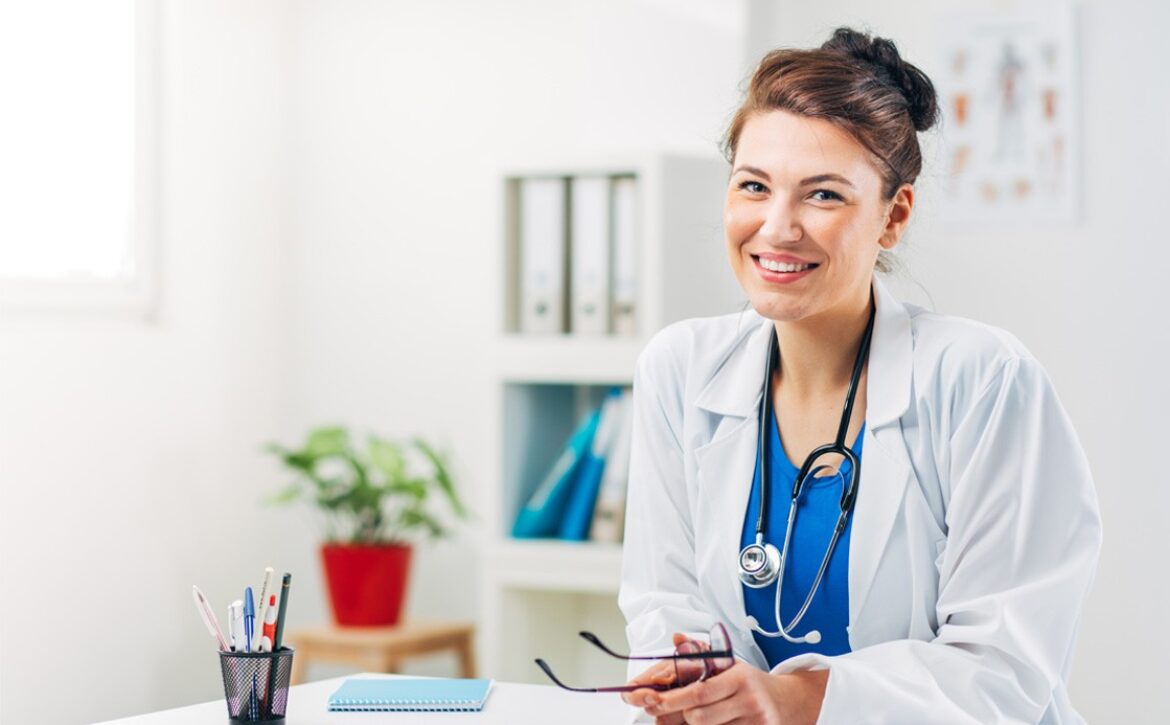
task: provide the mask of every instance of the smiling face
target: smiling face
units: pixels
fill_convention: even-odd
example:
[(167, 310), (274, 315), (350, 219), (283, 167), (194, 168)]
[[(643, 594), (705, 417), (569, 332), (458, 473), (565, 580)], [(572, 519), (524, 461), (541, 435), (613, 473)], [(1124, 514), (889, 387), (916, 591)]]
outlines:
[(909, 216), (913, 193), (910, 184), (904, 184), (889, 203), (881, 198), (882, 179), (868, 151), (852, 136), (825, 120), (800, 116), (786, 111), (773, 110), (752, 115), (745, 123), (738, 140), (724, 208), (724, 224), (728, 253), (733, 270), (756, 312), (776, 321), (808, 320), (837, 311), (858, 311), (868, 303), (869, 284), (879, 250), (895, 246)]

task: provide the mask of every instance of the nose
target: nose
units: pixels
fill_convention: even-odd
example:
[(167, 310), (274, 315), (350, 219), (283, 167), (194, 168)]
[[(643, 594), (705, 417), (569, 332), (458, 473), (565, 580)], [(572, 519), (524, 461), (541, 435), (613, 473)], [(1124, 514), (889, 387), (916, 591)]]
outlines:
[(803, 235), (803, 230), (798, 216), (787, 201), (778, 197), (762, 208), (763, 221), (757, 232), (757, 236), (769, 242), (777, 244), (790, 243), (799, 241)]

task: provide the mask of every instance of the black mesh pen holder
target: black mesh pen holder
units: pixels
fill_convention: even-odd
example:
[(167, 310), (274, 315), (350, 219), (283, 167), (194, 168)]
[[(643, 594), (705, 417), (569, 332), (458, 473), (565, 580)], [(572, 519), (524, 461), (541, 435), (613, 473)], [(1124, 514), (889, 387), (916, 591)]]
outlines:
[(256, 652), (250, 653), (220, 651), (220, 658), (227, 709), (230, 723), (284, 723), (288, 702), (288, 697), (294, 649), (282, 646), (277, 652)]

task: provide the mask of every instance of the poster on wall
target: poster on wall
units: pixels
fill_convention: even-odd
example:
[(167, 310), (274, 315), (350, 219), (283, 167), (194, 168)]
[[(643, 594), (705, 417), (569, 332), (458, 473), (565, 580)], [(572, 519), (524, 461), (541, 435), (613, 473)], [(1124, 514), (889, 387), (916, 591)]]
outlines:
[(1077, 56), (1073, 6), (1067, 0), (1011, 10), (992, 12), (956, 12), (940, 15), (939, 38), (942, 57), (933, 76), (943, 113), (940, 156), (943, 181), (938, 210), (943, 221), (966, 224), (998, 224), (1004, 222), (1075, 222), (1078, 218), (1079, 178)]

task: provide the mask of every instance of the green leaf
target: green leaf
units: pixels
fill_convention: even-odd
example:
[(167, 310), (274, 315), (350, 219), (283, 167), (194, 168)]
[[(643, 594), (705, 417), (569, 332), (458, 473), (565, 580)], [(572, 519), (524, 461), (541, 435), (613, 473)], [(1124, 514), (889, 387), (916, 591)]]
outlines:
[(305, 447), (305, 453), (315, 458), (333, 455), (338, 455), (346, 451), (349, 446), (349, 434), (343, 427), (335, 426), (317, 428), (311, 431)]
[(403, 509), (400, 515), (399, 520), (400, 525), (405, 528), (426, 528), (431, 537), (436, 538), (443, 536), (446, 532), (443, 526), (434, 518), (429, 514), (420, 509), (413, 508)]
[(278, 493), (273, 495), (268, 499), (270, 503), (282, 505), (290, 503), (301, 497), (302, 493), (302, 488), (299, 482), (290, 485)]
[(376, 469), (384, 473), (388, 482), (397, 482), (406, 476), (406, 462), (402, 450), (396, 443), (374, 436), (370, 436), (368, 446), (371, 464)]
[(466, 511), (457, 494), (442, 456), (420, 438), (414, 438), (414, 445), (426, 455), (434, 468), (435, 481), (439, 486), (446, 496), (454, 512), (461, 517), (466, 517)]

